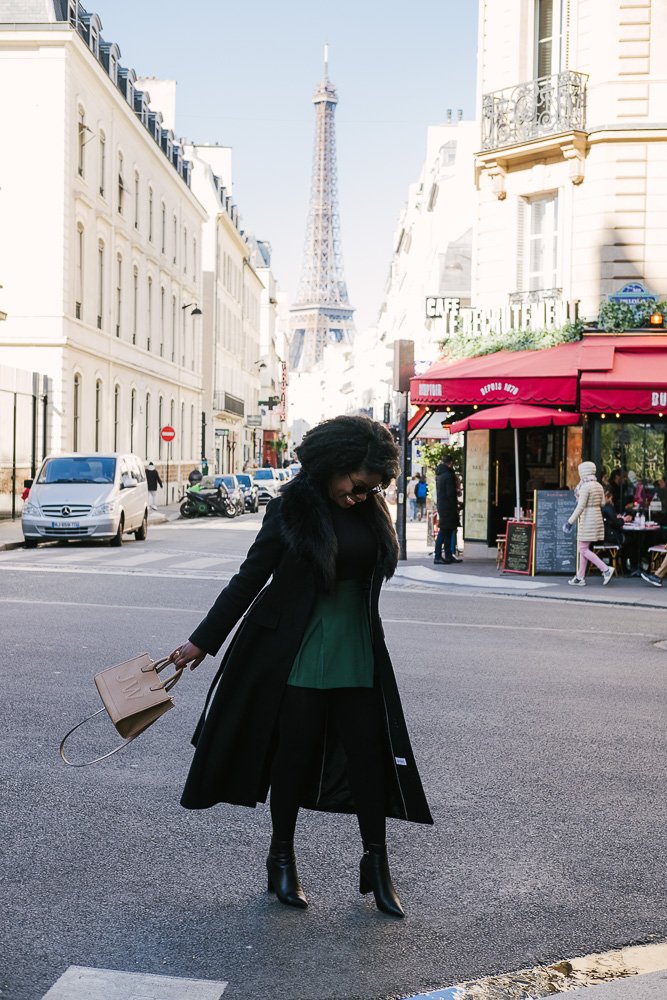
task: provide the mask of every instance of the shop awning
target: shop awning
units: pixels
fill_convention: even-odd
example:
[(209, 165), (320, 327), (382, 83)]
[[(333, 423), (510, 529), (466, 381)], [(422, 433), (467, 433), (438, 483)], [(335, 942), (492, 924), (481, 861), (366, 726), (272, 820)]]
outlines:
[(605, 371), (583, 371), (581, 375), (580, 409), (587, 412), (607, 412), (661, 414), (667, 410), (667, 345), (646, 349), (629, 350), (615, 349), (612, 367)]
[(479, 429), (497, 429), (551, 426), (567, 426), (579, 423), (579, 414), (560, 411), (556, 409), (513, 403), (476, 411), (467, 417), (452, 424), (450, 428), (451, 433)]
[(576, 408), (582, 412), (658, 413), (667, 410), (667, 336), (635, 334), (610, 335), (593, 334), (578, 341), (543, 350), (511, 352), (507, 351), (450, 362), (443, 360), (435, 363), (424, 374), (411, 378), (410, 400), (413, 404), (438, 409), (505, 404), (511, 402), (557, 407)]

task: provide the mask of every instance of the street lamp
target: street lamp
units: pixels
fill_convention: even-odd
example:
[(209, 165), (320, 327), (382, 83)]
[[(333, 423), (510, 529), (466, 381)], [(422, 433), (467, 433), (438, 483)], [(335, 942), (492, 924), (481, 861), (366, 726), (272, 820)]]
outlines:
[(191, 313), (192, 316), (198, 316), (202, 315), (202, 311), (198, 307), (196, 303), (189, 303), (182, 306), (182, 310), (184, 310), (194, 306)]

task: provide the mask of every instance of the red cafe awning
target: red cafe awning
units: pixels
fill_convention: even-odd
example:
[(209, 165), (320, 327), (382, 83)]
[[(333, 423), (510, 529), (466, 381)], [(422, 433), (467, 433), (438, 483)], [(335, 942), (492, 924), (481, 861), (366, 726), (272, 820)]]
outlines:
[(580, 407), (583, 412), (614, 412), (644, 414), (656, 414), (667, 410), (667, 347), (658, 346), (651, 349), (615, 349), (612, 366), (606, 371), (582, 371), (581, 378)]
[(569, 426), (577, 424), (580, 418), (579, 414), (542, 407), (513, 403), (477, 411), (467, 417), (452, 424), (450, 428), (451, 434), (469, 430), (484, 429), (525, 428), (547, 426)]
[(515, 401), (538, 404), (576, 406), (581, 341), (539, 351), (502, 351), (489, 355), (450, 362), (442, 361), (436, 363), (424, 374), (411, 379), (410, 399), (413, 404), (450, 407), (495, 404)]
[(636, 333), (615, 335), (595, 334), (585, 337), (580, 341), (542, 350), (513, 352), (503, 351), (494, 354), (449, 362), (442, 360), (432, 365), (427, 372), (411, 379), (410, 399), (413, 404), (434, 409), (462, 406), (494, 405), (512, 402), (577, 408), (582, 412), (667, 413), (667, 336)]

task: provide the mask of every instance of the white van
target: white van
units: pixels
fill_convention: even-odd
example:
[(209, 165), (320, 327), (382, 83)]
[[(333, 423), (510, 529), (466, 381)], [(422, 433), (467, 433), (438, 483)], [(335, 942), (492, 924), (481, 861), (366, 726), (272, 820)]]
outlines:
[(26, 480), (25, 485), (31, 488), (22, 513), (22, 526), (26, 547), (33, 547), (44, 540), (89, 538), (110, 540), (111, 545), (121, 546), (124, 532), (134, 532), (137, 541), (146, 540), (149, 499), (143, 464), (135, 454), (99, 454), (73, 453), (45, 457), (35, 481)]

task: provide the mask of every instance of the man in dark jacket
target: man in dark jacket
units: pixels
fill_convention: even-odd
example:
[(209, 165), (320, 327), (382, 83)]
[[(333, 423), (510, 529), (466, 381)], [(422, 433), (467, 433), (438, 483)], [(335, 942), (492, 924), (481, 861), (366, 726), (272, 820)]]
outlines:
[(151, 509), (156, 510), (157, 488), (164, 486), (158, 471), (151, 460), (145, 470), (146, 479), (150, 505)]
[(436, 469), (436, 482), (437, 506), (439, 521), (439, 529), (435, 543), (434, 564), (451, 564), (463, 562), (455, 554), (457, 529), (459, 525), (458, 498), (457, 478), (453, 468), (453, 460), (450, 456), (446, 456)]

